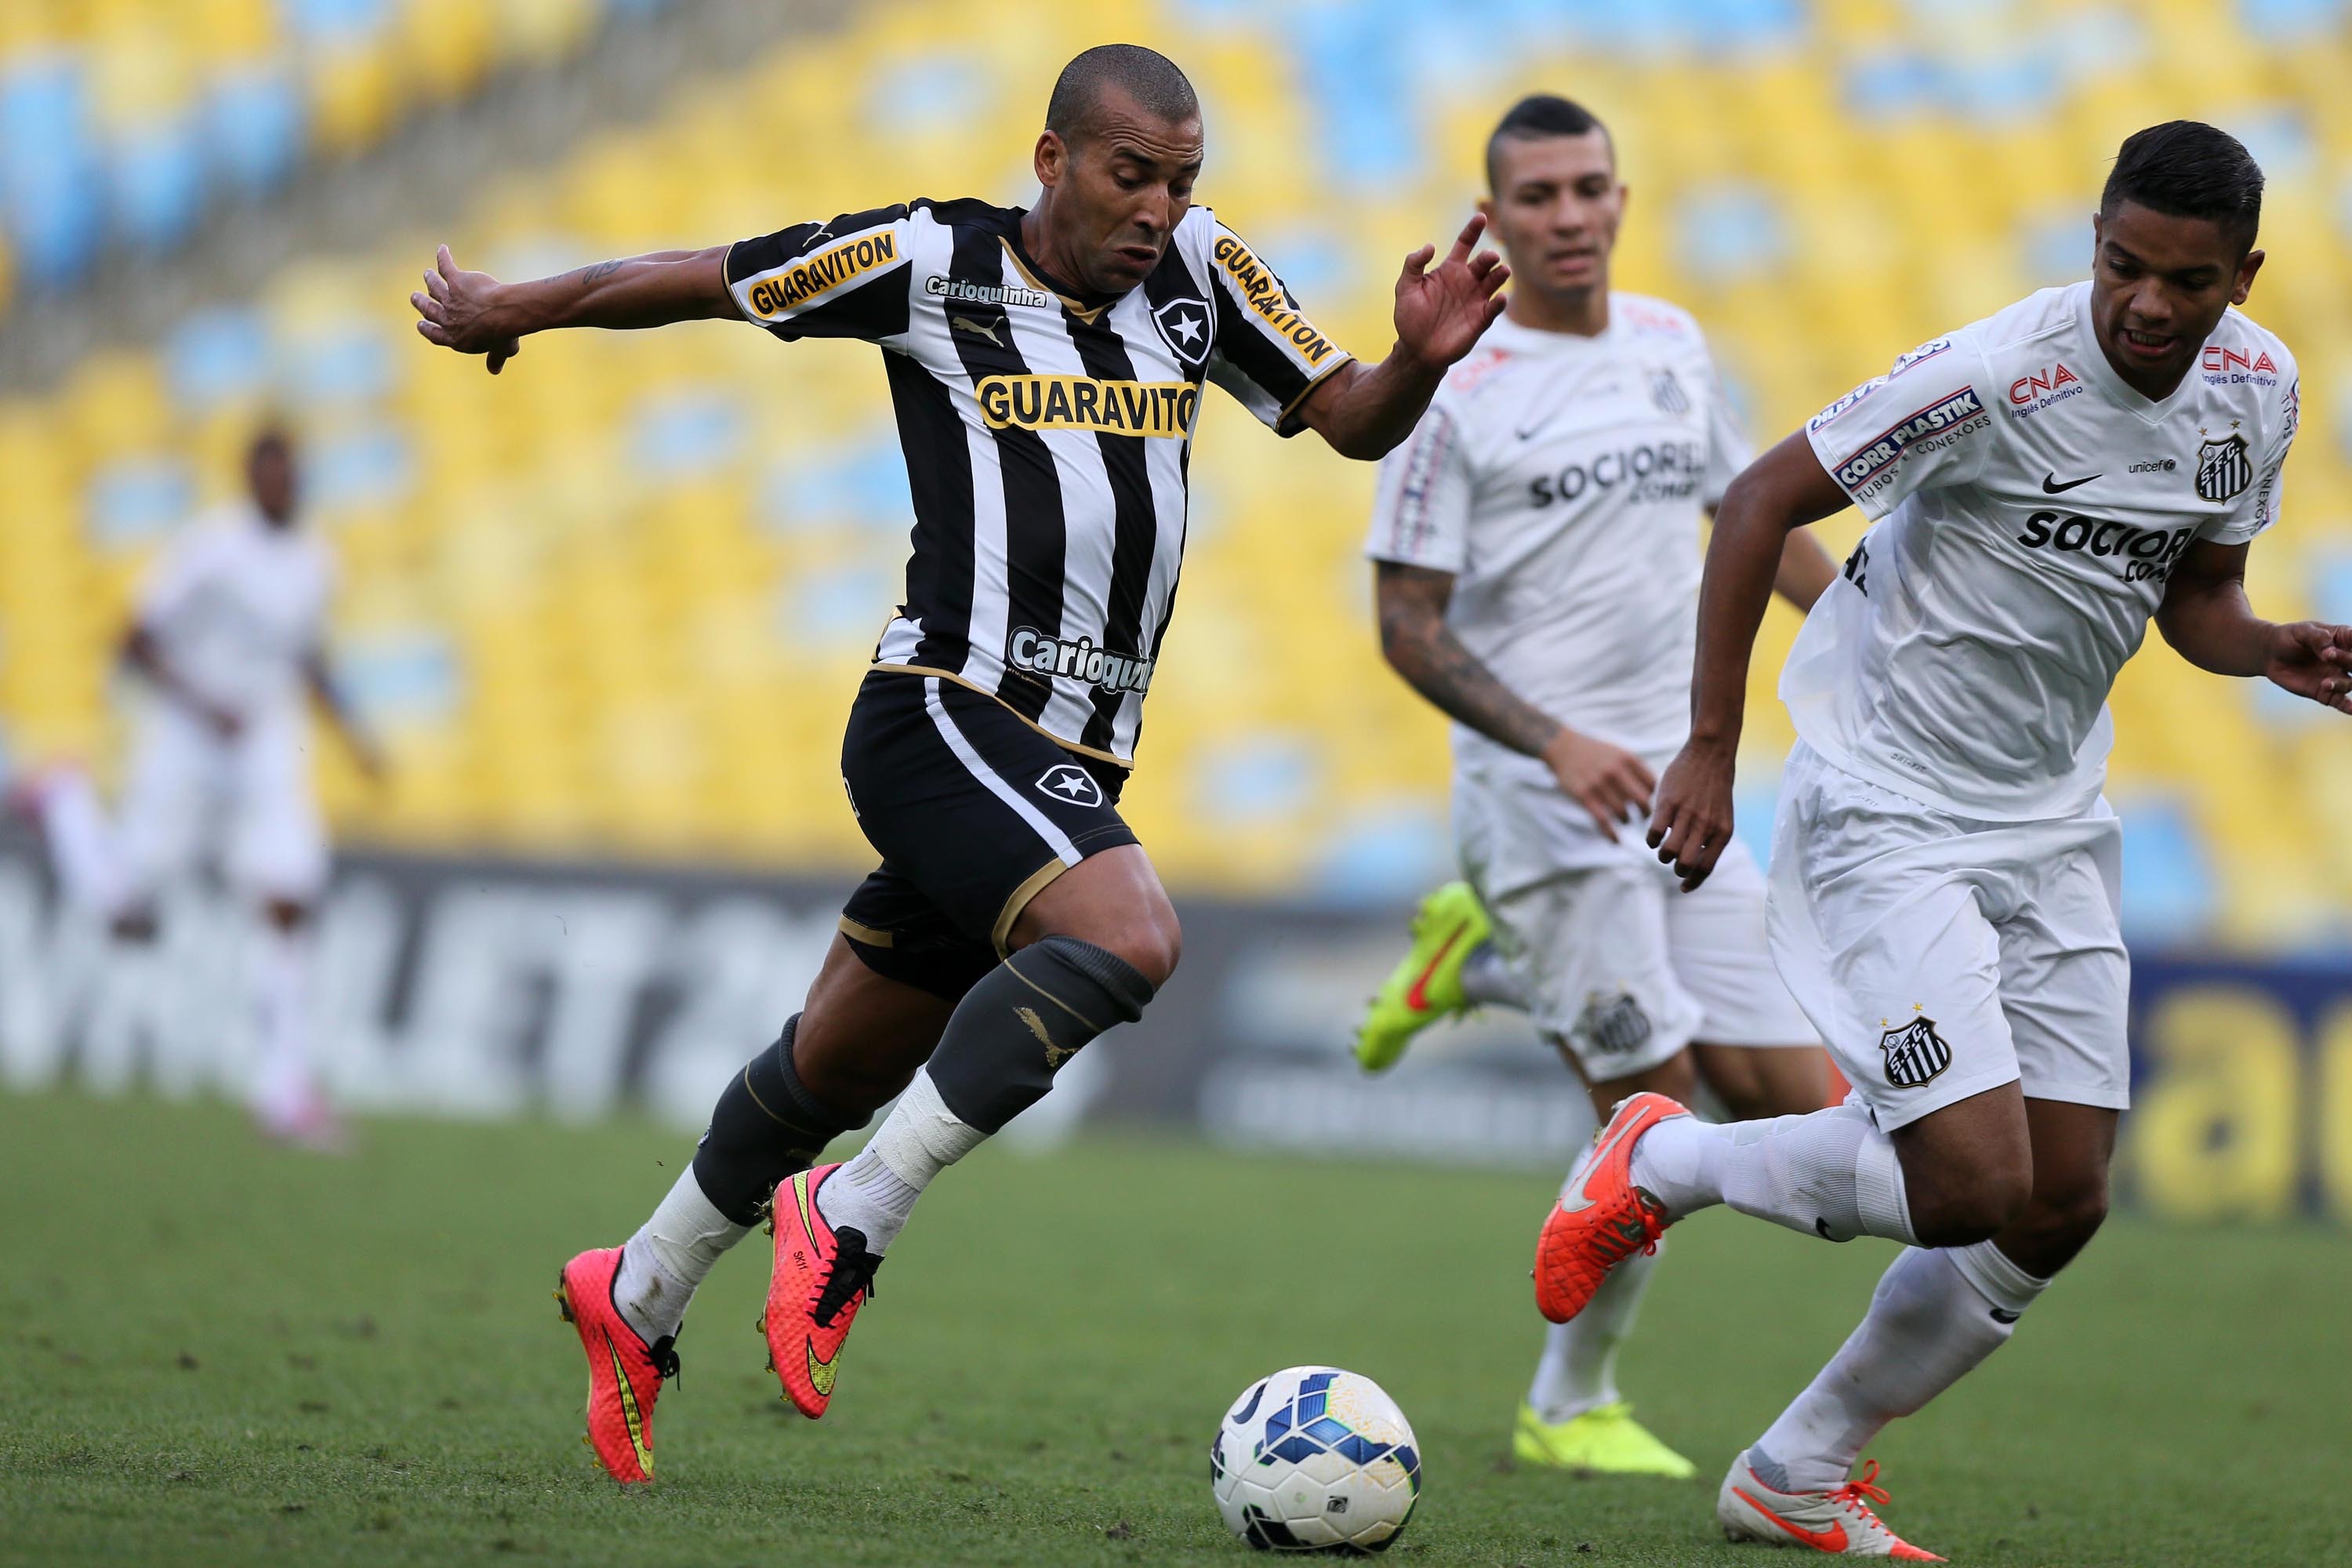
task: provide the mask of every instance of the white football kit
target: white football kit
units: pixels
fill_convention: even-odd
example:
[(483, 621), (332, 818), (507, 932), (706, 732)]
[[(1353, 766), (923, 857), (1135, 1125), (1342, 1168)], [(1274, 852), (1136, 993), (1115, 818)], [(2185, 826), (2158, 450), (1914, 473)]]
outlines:
[(1806, 428), (1820, 461), (1874, 523), (1801, 629), (1780, 680), (1800, 739), (1783, 783), (1773, 853), (1769, 921), (1774, 957), (1885, 1129), (2021, 1078), (2027, 1096), (2120, 1109), (2128, 1104), (2127, 963), (2117, 918), (2120, 826), (2100, 794), (2113, 731), (2105, 702), (2119, 668), (2138, 647), (2176, 563), (2195, 540), (2242, 544), (2271, 524), (2298, 411), (2295, 363), (2280, 340), (2232, 310), (2172, 396), (2151, 403), (2117, 377), (2095, 338), (2088, 283), (2047, 290), (1913, 352), (1818, 415)]
[[(1595, 338), (1532, 330), (1503, 318), (1446, 380), (1412, 438), (1382, 463), (1368, 555), (1455, 574), (1447, 626), (1509, 689), (1570, 728), (1626, 749), (1661, 771), (1686, 737), (1702, 519), (1750, 455), (1724, 404), (1703, 335), (1687, 313), (1655, 300), (1612, 292), (1609, 327)], [(1456, 723), (1453, 801), (1457, 852), (1540, 1029), (1568, 1044), (1594, 1081), (1622, 1078), (1666, 1061), (1695, 1039), (1738, 1045), (1810, 1045), (1815, 1035), (1773, 971), (1764, 932), (1763, 879), (1744, 847), (1735, 844), (1703, 889), (1685, 898), (1631, 826), (1612, 844), (1541, 763)]]
[(329, 868), (327, 842), (312, 791), (303, 660), (321, 644), (333, 581), (328, 548), (308, 530), (271, 528), (249, 504), (236, 503), (195, 520), (166, 547), (140, 595), (137, 621), (153, 636), (162, 662), (209, 703), (240, 717), (238, 732), (226, 737), (173, 697), (152, 692), (142, 705), (124, 792), (120, 842), (132, 892), (142, 897), (192, 867), (209, 841), (222, 847), (222, 868), (236, 885), (259, 896), (307, 902), (323, 890)]

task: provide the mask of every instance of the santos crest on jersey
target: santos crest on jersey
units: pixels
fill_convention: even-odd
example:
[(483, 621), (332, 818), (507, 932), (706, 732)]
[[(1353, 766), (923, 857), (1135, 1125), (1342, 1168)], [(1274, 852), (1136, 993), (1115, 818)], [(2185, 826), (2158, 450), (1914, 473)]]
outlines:
[(1189, 453), (1204, 382), (1214, 382), (1283, 435), (1297, 431), (1298, 404), (1349, 356), (1312, 325), (1272, 269), (1205, 207), (1190, 210), (1158, 268), (1138, 289), (1114, 299), (1079, 297), (1051, 279), (1021, 249), (1022, 210), (968, 201), (916, 202), (795, 226), (733, 246), (725, 270), (739, 310), (778, 337), (859, 337), (883, 347), (916, 512), (905, 599), (877, 647), (877, 668), (939, 675), (991, 694), (1063, 744), (1116, 762), (1129, 763), (1175, 593), (1184, 535)]
[(1915, 349), (1810, 421), (1807, 434), (1822, 466), (1875, 523), (1803, 626), (1780, 685), (1802, 738), (1842, 768), (1962, 816), (2009, 821), (2074, 815), (2098, 795), (2110, 739), (2105, 702), (2121, 666), (2137, 647), (2180, 556), (2197, 542), (2248, 542), (2276, 518), (2281, 471), (2300, 413), (2294, 361), (2279, 339), (2234, 310), (2226, 314), (2182, 384), (2163, 402), (2150, 402), (2118, 378), (2095, 337), (2088, 283), (2042, 291), (1998, 314)]

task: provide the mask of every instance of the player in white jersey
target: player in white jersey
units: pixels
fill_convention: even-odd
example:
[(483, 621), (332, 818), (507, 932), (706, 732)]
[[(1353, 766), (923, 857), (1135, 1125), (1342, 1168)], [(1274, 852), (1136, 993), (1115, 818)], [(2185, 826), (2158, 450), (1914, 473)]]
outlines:
[(249, 496), (194, 520), (165, 549), (143, 584), (123, 653), (145, 686), (118, 821), (110, 823), (86, 773), (67, 766), (38, 779), (29, 793), (67, 899), (99, 912), (120, 940), (152, 940), (161, 892), (209, 856), (232, 886), (259, 907), (251, 963), (259, 1050), (247, 1094), (263, 1131), (293, 1142), (331, 1147), (338, 1134), (317, 1079), (310, 1024), (310, 923), (330, 869), (327, 842), (311, 788), (306, 698), (317, 696), (370, 773), (381, 771), (381, 752), (341, 696), (322, 653), (333, 566), (327, 545), (299, 524), (298, 464), (289, 437), (268, 430), (252, 442), (246, 465)]
[(1706, 1127), (1662, 1095), (1635, 1096), (1605, 1128), (1586, 1175), (1548, 1218), (1538, 1253), (1538, 1304), (1556, 1321), (1578, 1312), (1608, 1270), (1692, 1210), (1720, 1203), (1831, 1240), (1868, 1233), (1909, 1243), (1881, 1280), (1864, 1322), (1810, 1387), (1730, 1468), (1717, 1500), (1729, 1535), (1853, 1554), (1926, 1558), (1876, 1519), (1874, 1468), (1850, 1476), (1864, 1443), (1981, 1363), (2102, 1222), (2116, 1121), (2128, 1098), (2127, 963), (2116, 916), (2119, 825), (2100, 795), (2111, 730), (2104, 701), (2150, 620), (2189, 662), (2352, 711), (2352, 627), (2257, 619), (2242, 581), (2249, 542), (2273, 522), (2299, 410), (2295, 363), (2281, 341), (2237, 312), (2255, 279), (2262, 174), (2238, 142), (2209, 125), (2176, 121), (2125, 142), (2095, 217), (2093, 274), (1915, 349), (1764, 456), (1727, 492), (1706, 565), (1692, 737), (1663, 777), (1649, 840), (1693, 889), (1716, 868), (1731, 832), (1734, 760), (1749, 649), (1788, 531), (1853, 503), (1874, 522), (1800, 636), (1781, 680), (1801, 738), (1782, 782), (1768, 908), (1775, 957), (1856, 1090), (1843, 1107), (1766, 1122)]
[[(1749, 458), (1697, 324), (1678, 307), (1609, 289), (1609, 262), (1626, 200), (1608, 130), (1577, 103), (1543, 94), (1514, 105), (1488, 139), (1486, 214), (1515, 275), (1506, 315), (1446, 381), (1411, 441), (1385, 460), (1369, 541), (1384, 652), (1402, 676), (1454, 721), (1453, 809), (1458, 858), (1465, 877), (1425, 900), (1415, 944), (1368, 1013), (1357, 1053), (1368, 1069), (1384, 1069), (1428, 1021), (1486, 1002), (1522, 1007), (1587, 1085), (1599, 1116), (1643, 1089), (1687, 1098), (1706, 1082), (1737, 1118), (1819, 1109), (1828, 1087), (1817, 1035), (1774, 973), (1766, 942), (1763, 879), (1745, 847), (1734, 845), (1705, 891), (1681, 899), (1671, 874), (1620, 829), (1648, 808), (1654, 780), (1687, 733), (1702, 516)], [(1618, 1271), (1591, 1310), (1550, 1331), (1513, 1441), (1523, 1461), (1580, 1470), (1688, 1477), (1694, 1467), (1635, 1423), (1615, 1384), (1615, 1359), (1652, 1270), (1649, 1259)], [(1835, 578), (1835, 564), (1809, 532), (1788, 534), (1778, 586), (1801, 610)]]

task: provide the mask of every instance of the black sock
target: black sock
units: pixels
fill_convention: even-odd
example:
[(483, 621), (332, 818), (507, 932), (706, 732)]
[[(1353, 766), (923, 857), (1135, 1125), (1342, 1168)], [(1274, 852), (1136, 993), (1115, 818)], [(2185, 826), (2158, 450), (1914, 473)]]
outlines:
[(968, 1125), (992, 1135), (1049, 1090), (1055, 1072), (1087, 1042), (1118, 1023), (1135, 1021), (1154, 993), (1151, 986), (1135, 968), (1102, 947), (1055, 934), (1021, 950), (979, 981), (957, 1007), (927, 1068), (949, 1110)]
[(722, 1090), (691, 1163), (698, 1184), (714, 1206), (737, 1225), (756, 1225), (765, 1214), (778, 1184), (814, 1164), (835, 1136), (865, 1124), (867, 1117), (845, 1115), (823, 1102), (802, 1083), (793, 1063), (793, 1043), (800, 1014), (787, 1020), (778, 1040), (753, 1058)]

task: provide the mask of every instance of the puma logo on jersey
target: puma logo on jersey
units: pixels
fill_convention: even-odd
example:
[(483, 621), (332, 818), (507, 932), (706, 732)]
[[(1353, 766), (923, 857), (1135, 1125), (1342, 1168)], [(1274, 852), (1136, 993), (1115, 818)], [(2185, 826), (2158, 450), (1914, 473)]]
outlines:
[(983, 338), (999, 347), (1008, 347), (997, 334), (997, 323), (978, 321), (965, 316), (952, 316), (949, 321), (952, 331), (961, 331)]

